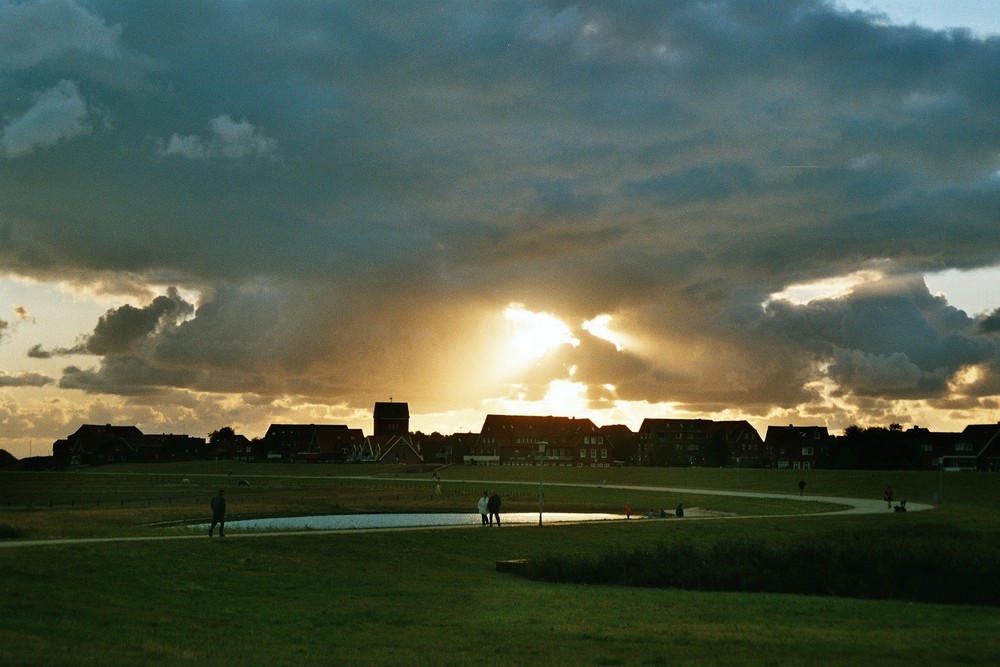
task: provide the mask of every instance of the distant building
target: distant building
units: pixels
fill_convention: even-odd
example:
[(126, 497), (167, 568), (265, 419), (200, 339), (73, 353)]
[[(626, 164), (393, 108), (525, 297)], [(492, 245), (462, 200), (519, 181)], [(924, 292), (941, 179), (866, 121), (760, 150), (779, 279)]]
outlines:
[(57, 441), (53, 445), (53, 458), (58, 465), (74, 465), (83, 464), (96, 465), (131, 462), (158, 462), (188, 460), (207, 458), (210, 453), (205, 439), (191, 436), (170, 434), (145, 435), (136, 426), (116, 426), (107, 425), (84, 425), (68, 437)]
[(270, 461), (326, 463), (346, 463), (362, 445), (365, 440), (361, 429), (352, 429), (345, 425), (308, 424), (271, 424), (262, 441), (263, 458)]
[(424, 458), (419, 443), (415, 443), (409, 431), (409, 417), (408, 402), (376, 402), (373, 411), (373, 435), (369, 437), (364, 451), (367, 458), (360, 459), (383, 463), (393, 463), (401, 465), (414, 465), (424, 463)]
[(947, 470), (969, 470), (996, 471), (1000, 470), (1000, 423), (995, 424), (969, 425), (949, 443), (940, 446), (935, 452), (935, 466), (942, 466)]
[(247, 462), (252, 462), (256, 460), (256, 454), (253, 446), (253, 442), (243, 435), (234, 433), (220, 438), (212, 445), (212, 458), (219, 460), (231, 460)]
[(441, 465), (449, 465), (462, 462), (465, 454), (472, 450), (478, 437), (476, 433), (467, 432), (448, 435), (437, 433), (429, 435), (418, 433), (412, 434), (412, 440), (422, 455), (425, 462)]
[(726, 444), (730, 458), (739, 466), (748, 468), (757, 467), (768, 467), (771, 463), (764, 441), (754, 427), (747, 420), (737, 420), (733, 421), (719, 421), (714, 423), (710, 430), (711, 433), (719, 433)]
[(408, 402), (375, 402), (373, 415), (374, 427), (373, 433), (376, 437), (409, 435), (409, 419)]
[(817, 467), (817, 461), (827, 460), (831, 457), (834, 440), (825, 426), (789, 426), (769, 426), (766, 433), (765, 446), (772, 461), (773, 467), (780, 469), (812, 469)]
[[(605, 437), (590, 419), (578, 419), (569, 417), (500, 415), (490, 414), (486, 419), (472, 451), (464, 456), (464, 463), (472, 465), (536, 465), (543, 460), (546, 465), (606, 467), (613, 464), (613, 453)], [(546, 443), (544, 455), (539, 450), (539, 444)]]
[(611, 448), (614, 465), (638, 465), (638, 436), (625, 424), (616, 424), (599, 427), (598, 432), (604, 436), (606, 444)]

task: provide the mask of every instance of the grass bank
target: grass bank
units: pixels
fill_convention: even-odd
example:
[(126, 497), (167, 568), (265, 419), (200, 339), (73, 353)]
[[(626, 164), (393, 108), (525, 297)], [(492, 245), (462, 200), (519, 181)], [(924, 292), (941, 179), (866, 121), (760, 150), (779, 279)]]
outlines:
[[(58, 545), (0, 549), (0, 664), (121, 665), (695, 665), (1000, 664), (1000, 633), (995, 608), (966, 604), (937, 604), (777, 593), (761, 594), (539, 582), (496, 572), (497, 559), (598, 558), (615, 551), (632, 552), (678, 543), (704, 550), (748, 540), (770, 545), (876, 542), (886, 551), (906, 552), (923, 541), (927, 549), (950, 553), (1000, 531), (995, 476), (947, 476), (945, 504), (929, 512), (867, 516), (789, 516), (718, 521), (618, 521), (586, 525), (264, 536)], [(189, 515), (202, 519), (210, 490), (231, 477), (223, 467), (184, 471), (201, 504), (177, 506), (180, 470), (165, 468), (130, 476), (82, 474), (78, 480), (56, 475), (23, 483), (60, 489), (68, 501), (97, 493), (112, 506), (82, 509), (53, 502), (53, 507), (0, 506), (0, 523), (37, 532), (35, 537), (173, 535), (177, 530), (149, 527), (153, 520)], [(441, 497), (431, 492), (429, 475), (413, 477), (389, 468), (375, 480), (345, 480), (340, 466), (272, 468), (273, 478), (253, 478), (247, 499), (266, 509), (286, 495), (287, 508), (308, 511), (331, 501), (358, 511), (378, 511), (415, 502), (403, 496), (413, 485), (421, 497), (448, 510), (469, 505), (484, 484), (505, 484), (511, 505), (533, 506), (535, 489), (521, 486), (538, 478), (535, 470), (443, 470)], [(592, 494), (558, 499), (559, 487), (546, 488), (546, 502), (606, 504), (619, 512), (626, 496), (641, 508), (635, 493), (649, 493), (649, 502), (672, 507), (679, 499), (671, 492), (637, 491), (631, 487), (658, 486), (722, 489), (735, 482), (734, 471), (610, 471), (601, 471)], [(809, 475), (807, 492), (872, 496), (887, 482), (879, 475)], [(739, 484), (756, 490), (798, 492), (791, 475), (743, 475)], [(120, 493), (142, 494), (159, 488), (174, 501), (131, 507), (110, 503)], [(546, 471), (546, 481), (583, 481), (592, 471)], [(893, 481), (898, 490), (912, 484), (933, 489), (934, 477), (917, 477)], [(22, 483), (0, 474), (0, 496)]]

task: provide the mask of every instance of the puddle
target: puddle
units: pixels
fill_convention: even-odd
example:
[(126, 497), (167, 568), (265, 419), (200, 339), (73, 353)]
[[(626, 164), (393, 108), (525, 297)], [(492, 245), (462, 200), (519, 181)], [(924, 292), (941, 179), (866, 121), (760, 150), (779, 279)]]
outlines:
[[(320, 530), (444, 526), (467, 525), (481, 525), (481, 518), (479, 514), (457, 513), (414, 513), (410, 514), (371, 514), (327, 515), (248, 519), (226, 521), (226, 530)], [(565, 523), (608, 520), (625, 520), (623, 515), (603, 513), (573, 513), (547, 512), (543, 515), (543, 524)], [(501, 524), (519, 525), (538, 524), (538, 512), (501, 513)], [(188, 526), (193, 529), (207, 530), (209, 522)]]

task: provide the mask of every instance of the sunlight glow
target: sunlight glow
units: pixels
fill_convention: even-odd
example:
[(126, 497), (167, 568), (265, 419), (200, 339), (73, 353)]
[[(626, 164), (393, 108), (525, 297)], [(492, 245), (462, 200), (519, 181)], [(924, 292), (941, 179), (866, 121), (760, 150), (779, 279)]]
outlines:
[(797, 305), (806, 305), (815, 301), (840, 298), (851, 295), (855, 288), (861, 285), (880, 281), (884, 278), (884, 274), (878, 271), (870, 270), (860, 270), (844, 276), (837, 276), (806, 283), (794, 284), (788, 286), (780, 292), (772, 293), (765, 305), (773, 301), (785, 301)]
[(978, 365), (970, 365), (959, 369), (953, 376), (949, 382), (949, 390), (954, 394), (964, 394), (966, 389), (984, 377), (985, 373), (982, 367)]
[(516, 389), (513, 396), (499, 397), (483, 401), (483, 408), (487, 413), (492, 412), (517, 415), (549, 415), (582, 418), (591, 416), (591, 412), (587, 408), (587, 384), (569, 379), (557, 379), (549, 381), (543, 398), (529, 399), (521, 388)]
[(583, 329), (592, 335), (596, 337), (614, 344), (617, 351), (622, 351), (624, 348), (625, 336), (617, 332), (611, 330), (610, 326), (613, 319), (611, 315), (605, 314), (601, 314), (589, 320), (585, 321), (582, 325)]
[(522, 304), (511, 303), (504, 312), (504, 317), (511, 328), (511, 336), (508, 342), (509, 350), (508, 359), (515, 363), (524, 364), (537, 360), (548, 352), (563, 345), (578, 346), (580, 342), (565, 323), (554, 315), (547, 313), (537, 313), (525, 309)]

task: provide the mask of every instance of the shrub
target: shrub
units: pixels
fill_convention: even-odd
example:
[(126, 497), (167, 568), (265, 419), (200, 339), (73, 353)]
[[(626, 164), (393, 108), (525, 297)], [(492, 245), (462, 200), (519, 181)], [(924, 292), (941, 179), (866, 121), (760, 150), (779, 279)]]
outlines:
[(926, 535), (905, 537), (901, 540), (877, 539), (874, 535), (862, 534), (834, 534), (804, 543), (769, 544), (755, 539), (724, 540), (702, 547), (684, 543), (665, 543), (629, 550), (620, 549), (596, 556), (547, 557), (533, 561), (525, 573), (533, 579), (558, 582), (656, 587), (716, 591), (784, 593), (1000, 606), (1000, 582), (994, 575), (1000, 568), (1000, 549), (996, 538), (984, 535), (963, 535), (960, 550), (952, 547), (954, 535)]
[(0, 539), (12, 539), (25, 537), (26, 533), (22, 530), (9, 525), (0, 523)]

